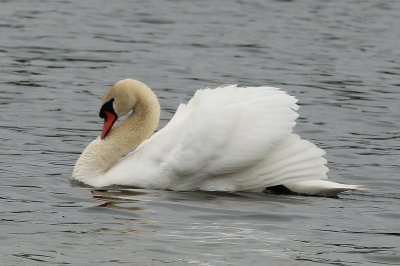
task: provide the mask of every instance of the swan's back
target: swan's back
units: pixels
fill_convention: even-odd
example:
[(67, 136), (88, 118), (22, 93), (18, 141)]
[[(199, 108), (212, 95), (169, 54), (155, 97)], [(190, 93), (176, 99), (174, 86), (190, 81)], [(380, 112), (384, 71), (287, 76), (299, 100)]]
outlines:
[(292, 132), (297, 116), (296, 99), (277, 88), (269, 87), (239, 87), (234, 84), (213, 89), (198, 90), (187, 105), (182, 104), (166, 127), (141, 144), (137, 149), (121, 161), (107, 173), (107, 178), (113, 179), (113, 184), (130, 185), (149, 188), (181, 190), (222, 190), (227, 191), (250, 190), (263, 190), (265, 187), (304, 180), (325, 178), (327, 170), (323, 156), (324, 152), (308, 141), (303, 140)]

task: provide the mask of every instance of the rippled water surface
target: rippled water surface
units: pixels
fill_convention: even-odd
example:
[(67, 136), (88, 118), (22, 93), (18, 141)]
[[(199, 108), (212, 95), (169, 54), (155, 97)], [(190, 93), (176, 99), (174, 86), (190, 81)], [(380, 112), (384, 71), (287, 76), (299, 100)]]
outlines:
[[(310, 0), (284, 1), (45, 1), (0, 1), (0, 115), (1, 119), (0, 202), (0, 252), (2, 265), (56, 264), (91, 265), (327, 265), (400, 265), (399, 149), (400, 107), (400, 41), (400, 1), (351, 0), (327, 1)], [(331, 179), (339, 182), (365, 185), (370, 191), (363, 193), (345, 193), (338, 199), (246, 193), (173, 192), (114, 188), (96, 190), (71, 183), (70, 176), (75, 160), (88, 142), (100, 134), (101, 122), (97, 115), (102, 93), (114, 82), (126, 76), (142, 80), (155, 90), (163, 107), (161, 127), (169, 120), (180, 102), (188, 100), (196, 89), (230, 83), (245, 85), (268, 85), (281, 87), (300, 99), (300, 116), (296, 129), (304, 138), (312, 140), (327, 151)]]

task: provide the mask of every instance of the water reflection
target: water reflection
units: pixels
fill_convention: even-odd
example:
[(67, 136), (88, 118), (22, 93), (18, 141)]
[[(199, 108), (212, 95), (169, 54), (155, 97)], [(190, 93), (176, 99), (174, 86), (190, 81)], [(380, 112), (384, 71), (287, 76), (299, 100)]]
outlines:
[(143, 207), (135, 206), (134, 205), (135, 202), (140, 202), (140, 199), (135, 197), (146, 195), (147, 193), (144, 192), (125, 189), (118, 189), (120, 190), (112, 189), (91, 189), (90, 191), (92, 194), (93, 198), (103, 202), (95, 207), (102, 208), (110, 208), (115, 210), (126, 211), (138, 211), (143, 210)]
[(142, 191), (130, 189), (93, 189), (91, 190), (90, 190), (92, 194), (95, 199), (112, 200), (125, 200), (136, 201), (135, 197), (144, 195), (149, 194), (143, 191)]

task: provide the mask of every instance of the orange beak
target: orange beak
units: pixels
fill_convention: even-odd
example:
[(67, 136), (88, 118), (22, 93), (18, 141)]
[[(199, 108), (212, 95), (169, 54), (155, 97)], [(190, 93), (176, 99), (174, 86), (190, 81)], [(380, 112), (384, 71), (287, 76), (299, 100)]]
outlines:
[(104, 139), (108, 134), (118, 117), (114, 112), (110, 112), (106, 110), (105, 112), (104, 110), (104, 122), (102, 132), (100, 138), (101, 136), (101, 140), (105, 140)]

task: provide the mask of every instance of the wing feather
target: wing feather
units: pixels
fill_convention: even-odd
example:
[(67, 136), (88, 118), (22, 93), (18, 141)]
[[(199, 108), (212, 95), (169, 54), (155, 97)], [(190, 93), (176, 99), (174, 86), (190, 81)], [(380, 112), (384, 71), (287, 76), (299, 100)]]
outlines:
[(229, 191), (262, 189), (269, 186), (312, 179), (323, 179), (327, 170), (322, 150), (292, 133), (296, 118), (298, 117), (296, 99), (277, 88), (269, 87), (239, 87), (235, 85), (228, 85), (212, 89), (199, 90), (187, 104), (181, 104), (176, 113), (169, 123), (111, 169), (109, 175), (117, 183), (149, 188), (181, 190), (224, 190)]
[(181, 128), (180, 135), (163, 160), (162, 166), (168, 172), (173, 172), (188, 176), (194, 176), (198, 178), (236, 172), (253, 165), (263, 158), (273, 146), (291, 133), (298, 115), (295, 111), (297, 107), (295, 98), (276, 88), (268, 87), (253, 87), (241, 88), (234, 85), (217, 88), (213, 90), (209, 89), (197, 91), (195, 95), (186, 106), (185, 114), (178, 112), (178, 119), (172, 118), (173, 126)]

